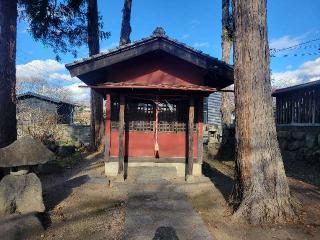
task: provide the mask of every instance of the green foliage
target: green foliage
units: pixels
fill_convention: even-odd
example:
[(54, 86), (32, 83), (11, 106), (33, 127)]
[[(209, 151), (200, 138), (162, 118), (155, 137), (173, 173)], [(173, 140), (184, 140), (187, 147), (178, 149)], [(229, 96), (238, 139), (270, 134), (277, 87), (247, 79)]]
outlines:
[[(45, 45), (51, 47), (57, 56), (57, 60), (60, 60), (59, 53), (65, 54), (66, 53), (71, 53), (75, 57), (77, 57), (77, 51), (82, 45), (86, 45), (88, 42), (88, 30), (87, 17), (88, 13), (87, 0), (60, 0), (62, 1), (54, 0), (19, 0), (19, 14), (20, 18), (27, 21), (30, 26), (29, 31), (35, 40), (40, 41)], [(101, 40), (109, 37), (111, 33), (103, 31), (103, 24), (101, 16), (99, 16), (99, 33)]]
[(234, 38), (234, 25), (233, 18), (232, 14), (231, 14), (228, 19), (228, 23), (227, 24), (224, 28), (223, 30), (222, 37), (228, 41), (229, 41), (233, 42)]

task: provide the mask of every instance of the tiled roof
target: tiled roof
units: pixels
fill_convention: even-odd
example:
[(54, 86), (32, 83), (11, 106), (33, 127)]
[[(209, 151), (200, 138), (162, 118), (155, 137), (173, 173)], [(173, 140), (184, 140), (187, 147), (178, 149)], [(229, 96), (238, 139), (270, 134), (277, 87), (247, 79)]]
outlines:
[[(160, 39), (166, 40), (194, 53), (198, 54), (200, 56), (219, 62), (222, 64), (227, 65), (229, 65), (219, 60), (205, 53), (200, 50), (196, 49), (181, 42), (166, 35), (165, 31), (162, 28), (158, 27), (153, 33), (151, 36), (136, 41), (111, 49), (106, 52), (102, 52), (98, 54), (90, 56), (91, 57), (81, 59), (69, 64), (65, 64), (67, 68), (75, 66), (90, 60), (103, 58), (109, 56), (113, 55), (122, 51), (125, 50), (154, 41)], [(229, 67), (232, 68), (231, 64)]]

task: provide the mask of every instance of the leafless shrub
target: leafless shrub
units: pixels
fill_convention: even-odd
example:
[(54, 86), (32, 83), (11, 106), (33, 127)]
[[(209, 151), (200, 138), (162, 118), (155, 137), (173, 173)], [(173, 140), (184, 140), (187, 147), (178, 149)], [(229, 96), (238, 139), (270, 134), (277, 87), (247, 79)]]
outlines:
[(18, 136), (29, 135), (43, 142), (49, 141), (53, 141), (55, 142), (60, 140), (62, 136), (61, 132), (59, 130), (57, 122), (58, 118), (57, 114), (50, 112), (44, 110), (39, 108), (31, 107), (21, 103), (18, 106), (17, 116), (18, 126)]

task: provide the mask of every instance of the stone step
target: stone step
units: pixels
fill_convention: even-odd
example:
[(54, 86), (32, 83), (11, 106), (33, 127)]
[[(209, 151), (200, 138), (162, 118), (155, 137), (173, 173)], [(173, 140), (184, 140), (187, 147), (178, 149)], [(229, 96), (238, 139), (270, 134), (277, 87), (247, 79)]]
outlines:
[(175, 167), (129, 167), (128, 172), (128, 180), (134, 180), (139, 183), (148, 182), (155, 182), (163, 180), (168, 180), (172, 179), (177, 178), (177, 171)]

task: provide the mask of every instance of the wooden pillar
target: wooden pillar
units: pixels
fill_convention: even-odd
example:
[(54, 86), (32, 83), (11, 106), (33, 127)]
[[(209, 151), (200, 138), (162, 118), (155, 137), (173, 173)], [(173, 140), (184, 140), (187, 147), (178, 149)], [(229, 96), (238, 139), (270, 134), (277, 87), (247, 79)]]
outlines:
[(197, 123), (197, 129), (198, 149), (197, 162), (201, 164), (203, 160), (203, 113), (204, 115), (203, 108), (203, 97), (200, 97), (198, 101), (197, 108), (198, 106), (197, 113), (197, 118), (198, 116)]
[(119, 110), (119, 130), (118, 128), (119, 136), (119, 163), (118, 174), (123, 174), (124, 170), (124, 164), (125, 146), (125, 124), (124, 120), (125, 108), (125, 97), (124, 95), (120, 95)]
[(110, 153), (111, 135), (111, 96), (112, 95), (108, 94), (106, 96), (106, 101), (105, 105), (106, 109), (105, 129), (105, 135), (104, 139), (105, 145), (104, 158), (105, 162), (109, 162), (110, 160)]
[(194, 100), (193, 96), (192, 96), (189, 101), (189, 109), (188, 128), (188, 160), (187, 175), (192, 175), (193, 169), (193, 144), (194, 140), (193, 138), (194, 120)]

